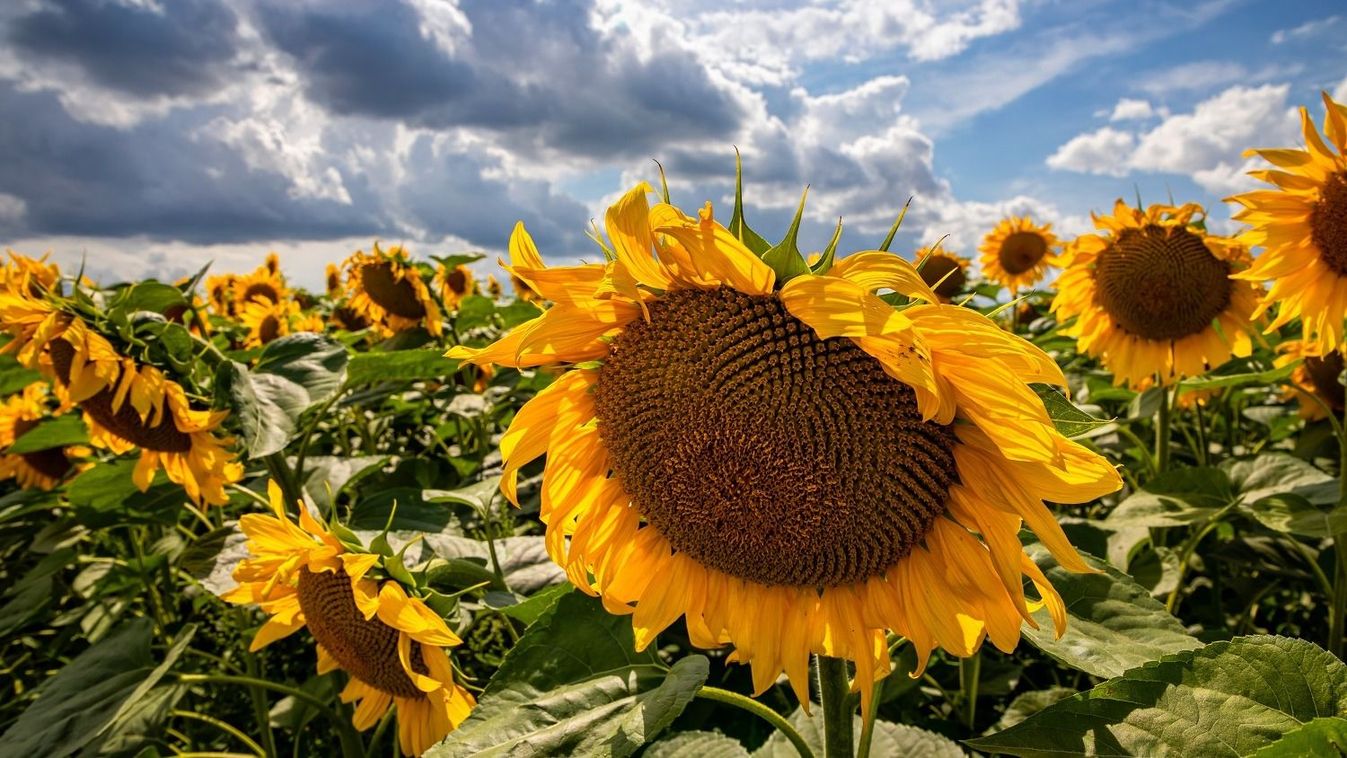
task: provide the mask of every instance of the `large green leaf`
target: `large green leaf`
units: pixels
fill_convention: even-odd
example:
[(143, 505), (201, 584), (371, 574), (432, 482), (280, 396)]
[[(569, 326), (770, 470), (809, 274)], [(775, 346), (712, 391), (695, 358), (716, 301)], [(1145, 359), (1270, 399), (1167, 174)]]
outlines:
[[(871, 746), (871, 756), (920, 756), (924, 758), (961, 758), (966, 754), (957, 744), (938, 734), (912, 726), (876, 721)], [(823, 720), (820, 707), (815, 703), (812, 716), (797, 708), (788, 719), (814, 754), (820, 758), (824, 757), (823, 734)], [(799, 753), (787, 738), (778, 731), (773, 733), (761, 747), (752, 753), (752, 758), (799, 758)], [(855, 716), (852, 731), (854, 744), (858, 746), (862, 731), (862, 722), (859, 716)]]
[(1080, 695), (1064, 699), (1017, 725), (991, 736), (968, 741), (969, 746), (981, 751), (1022, 756), (1101, 755), (1112, 756), (1244, 756), (1271, 745), (1286, 734), (1319, 717), (1347, 715), (1347, 666), (1330, 654), (1306, 641), (1274, 636), (1254, 636), (1213, 643), (1199, 649), (1175, 654), (1131, 670)]
[(1156, 477), (1141, 490), (1124, 499), (1104, 521), (1105, 526), (1113, 530), (1128, 526), (1163, 527), (1182, 526), (1205, 521), (1234, 499), (1231, 483), (1226, 473), (1214, 467), (1196, 467), (1171, 470)]
[(221, 364), (216, 375), (216, 391), (218, 399), (231, 410), (249, 457), (258, 458), (280, 451), (296, 435), (300, 417), (308, 409), (331, 398), (340, 388), (346, 377), (347, 349), (335, 341), (314, 333), (300, 333), (286, 336), (266, 346), (253, 370), (234, 360)]
[(325, 514), (330, 513), (336, 498), (347, 486), (356, 482), (363, 476), (375, 471), (387, 460), (387, 456), (309, 456), (305, 461), (305, 469), (303, 473), (303, 486), (307, 499)]
[(72, 413), (54, 418), (44, 420), (18, 438), (6, 452), (15, 455), (62, 447), (87, 444), (89, 440), (87, 428), (79, 414)]
[(575, 592), (562, 598), (553, 611), (530, 627), (507, 656), (487, 686), (471, 716), (437, 746), (426, 753), (427, 758), (528, 755), (627, 756), (659, 735), (682, 711), (707, 678), (708, 660), (698, 654), (681, 659), (670, 669), (662, 665), (652, 649), (636, 653), (630, 619), (606, 613), (599, 601)]
[(42, 376), (38, 371), (24, 367), (13, 355), (5, 354), (0, 356), (0, 396), (5, 396), (18, 392), (31, 384), (42, 380)]
[(651, 745), (643, 754), (643, 758), (749, 758), (749, 751), (737, 740), (717, 732), (696, 731), (680, 733), (663, 738)]
[(1264, 525), (1276, 531), (1315, 538), (1324, 538), (1347, 532), (1347, 509), (1333, 504), (1317, 504), (1295, 493), (1287, 493), (1262, 498), (1244, 506), (1244, 510)]
[(1337, 716), (1316, 718), (1287, 733), (1275, 742), (1264, 747), (1254, 754), (1252, 758), (1289, 758), (1293, 756), (1347, 756), (1347, 718)]
[(375, 351), (357, 354), (352, 357), (348, 369), (348, 380), (353, 385), (361, 385), (387, 381), (411, 381), (443, 377), (453, 374), (459, 368), (459, 360), (444, 358), (444, 351), (438, 348), (392, 351)]
[(137, 462), (132, 459), (123, 459), (100, 464), (86, 470), (71, 480), (67, 488), (67, 496), (79, 523), (91, 528), (105, 528), (120, 524), (137, 523), (172, 523), (176, 521), (186, 497), (181, 486), (171, 483), (162, 471), (157, 473), (147, 491), (141, 492), (132, 478)]
[(1068, 437), (1084, 437), (1114, 423), (1112, 419), (1098, 419), (1076, 406), (1057, 389), (1045, 384), (1033, 384), (1033, 388), (1042, 401), (1057, 431)]
[(1034, 542), (1025, 546), (1026, 553), (1034, 560), (1061, 595), (1069, 615), (1066, 633), (1057, 640), (1046, 608), (1033, 615), (1040, 629), (1024, 628), (1025, 638), (1051, 657), (1072, 668), (1103, 678), (1116, 676), (1129, 669), (1168, 654), (1200, 647), (1201, 643), (1186, 632), (1180, 622), (1152, 597), (1149, 591), (1109, 564), (1092, 556), (1082, 555), (1087, 563), (1100, 573), (1083, 574), (1070, 572), (1060, 567), (1041, 543)]
[(1323, 505), (1336, 503), (1339, 495), (1337, 480), (1299, 458), (1283, 453), (1265, 453), (1250, 460), (1230, 461), (1222, 466), (1234, 487), (1247, 504), (1274, 495), (1293, 493), (1315, 504)]
[(70, 755), (99, 737), (118, 719), (128, 714), (165, 674), (186, 647), (195, 629), (190, 626), (183, 630), (163, 660), (156, 665), (151, 654), (152, 626), (147, 619), (139, 618), (124, 624), (72, 660), (39, 688), (36, 699), (0, 738), (0, 755), (53, 757)]
[(6, 638), (35, 618), (51, 603), (57, 575), (75, 561), (75, 550), (63, 548), (43, 558), (19, 580), (7, 588), (0, 597), (0, 639)]

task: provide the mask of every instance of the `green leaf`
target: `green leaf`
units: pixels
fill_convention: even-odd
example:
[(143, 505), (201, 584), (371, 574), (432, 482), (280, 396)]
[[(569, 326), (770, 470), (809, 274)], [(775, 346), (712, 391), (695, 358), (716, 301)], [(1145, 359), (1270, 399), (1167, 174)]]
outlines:
[(16, 455), (54, 448), (61, 448), (71, 445), (84, 445), (89, 441), (87, 428), (79, 414), (72, 413), (54, 418), (45, 419), (17, 439), (6, 452), (9, 454)]
[(1319, 505), (1294, 492), (1266, 497), (1245, 505), (1243, 509), (1265, 526), (1279, 532), (1315, 538), (1324, 538), (1347, 532), (1347, 508), (1331, 505)]
[(355, 354), (351, 359), (348, 369), (348, 381), (353, 385), (363, 385), (388, 381), (414, 381), (449, 376), (458, 370), (459, 361), (444, 357), (442, 349), (434, 348), (393, 351), (379, 351)]
[(129, 313), (137, 311), (146, 311), (161, 314), (174, 306), (185, 307), (189, 304), (182, 290), (177, 287), (154, 281), (145, 281), (123, 290), (121, 296), (113, 306)]
[(559, 599), (575, 590), (574, 586), (568, 583), (564, 583), (551, 586), (541, 590), (520, 602), (500, 608), (501, 612), (527, 625), (531, 624), (557, 603)]
[(20, 579), (5, 590), (0, 599), (6, 601), (0, 607), (0, 638), (7, 638), (14, 632), (22, 628), (45, 610), (52, 600), (57, 577), (66, 567), (73, 563), (76, 557), (75, 552), (69, 548), (63, 548), (43, 558)]
[(628, 756), (653, 739), (679, 715), (705, 681), (710, 664), (700, 654), (683, 658), (666, 670), (653, 650), (636, 653), (630, 619), (608, 614), (597, 599), (574, 592), (562, 598), (551, 613), (531, 625), (508, 655), (488, 684), (471, 716), (442, 742), (426, 753), (427, 758), (455, 758), (521, 755)]
[(1228, 461), (1222, 465), (1233, 485), (1247, 503), (1274, 495), (1290, 493), (1300, 496), (1317, 505), (1335, 504), (1339, 494), (1337, 480), (1299, 458), (1283, 453), (1264, 453), (1250, 460)]
[(374, 455), (349, 457), (333, 456), (310, 456), (305, 459), (304, 481), (303, 486), (307, 500), (325, 514), (330, 513), (336, 498), (347, 486), (356, 482), (363, 476), (378, 470), (388, 460), (387, 456)]
[(211, 531), (199, 537), (183, 553), (180, 559), (180, 566), (213, 594), (219, 596), (235, 588), (237, 584), (232, 575), (238, 564), (250, 555), (247, 537), (238, 527), (235, 522)]
[(309, 332), (301, 332), (283, 337), (266, 345), (259, 358), (254, 372), (283, 378), (303, 389), (311, 406), (326, 401), (338, 392), (346, 378), (346, 370), (349, 360), (349, 351), (345, 345), (322, 335)]
[(1106, 528), (1117, 529), (1127, 526), (1165, 527), (1180, 526), (1206, 521), (1235, 499), (1230, 480), (1224, 471), (1213, 467), (1195, 467), (1168, 471), (1156, 477), (1141, 490), (1124, 499), (1104, 520)]
[(798, 235), (809, 187), (806, 187), (794, 217), (784, 238), (777, 244), (762, 254), (762, 260), (774, 270), (778, 287), (796, 276), (809, 274), (810, 270), (797, 246)]
[(1008, 706), (997, 723), (987, 730), (987, 734), (993, 734), (1015, 725), (1062, 699), (1077, 694), (1077, 691), (1071, 688), (1054, 685), (1044, 690), (1038, 690), (1022, 693), (1014, 698)]
[(837, 248), (843, 228), (842, 218), (839, 217), (837, 226), (831, 239), (828, 244), (822, 252), (818, 261), (810, 267), (810, 273), (817, 275), (822, 275), (827, 273), (831, 268), (834, 263)]
[(892, 225), (883, 241), (877, 249), (883, 252), (888, 252), (896, 235), (902, 224), (914, 198), (910, 196), (904, 205), (896, 219)]
[(427, 490), (422, 493), (422, 498), (428, 502), (441, 503), (455, 503), (469, 506), (479, 513), (488, 513), (492, 505), (499, 497), (500, 476), (493, 476), (463, 487), (452, 490)]
[(1289, 378), (1297, 366), (1296, 362), (1288, 365), (1260, 372), (1236, 374), (1220, 376), (1212, 375), (1205, 378), (1184, 380), (1180, 386), (1180, 393), (1225, 388), (1229, 387), (1260, 386), (1264, 387), (1279, 383)]
[(1201, 643), (1185, 631), (1181, 623), (1152, 598), (1150, 592), (1107, 563), (1084, 553), (1085, 562), (1101, 573), (1077, 574), (1061, 568), (1041, 543), (1034, 542), (1025, 546), (1026, 553), (1041, 569), (1062, 597), (1068, 612), (1067, 630), (1058, 640), (1046, 608), (1034, 614), (1040, 629), (1025, 628), (1023, 632), (1026, 639), (1052, 658), (1072, 668), (1100, 677), (1116, 676), (1131, 668), (1168, 654), (1200, 647)]
[(771, 247), (770, 243), (748, 227), (744, 215), (742, 169), (742, 158), (736, 146), (736, 177), (734, 206), (731, 220), (727, 229), (751, 251), (760, 256), (764, 255)]
[[(544, 538), (540, 536), (517, 536), (495, 540), (496, 555), (508, 589), (522, 595), (530, 595), (546, 587), (566, 581), (564, 571), (552, 561), (546, 550)], [(440, 534), (426, 536), (425, 543), (438, 557), (451, 562), (457, 559), (468, 559), (489, 567), (490, 554), (488, 544), (482, 541)]]
[(423, 499), (419, 488), (404, 486), (396, 486), (370, 493), (359, 500), (355, 505), (347, 525), (353, 529), (382, 531), (387, 524), (390, 531), (409, 531), (435, 534), (444, 529), (450, 522), (453, 516), (452, 510), (443, 504), (429, 503)]
[(124, 624), (72, 660), (39, 687), (36, 700), (0, 738), (6, 755), (54, 756), (69, 755), (94, 741), (117, 720), (128, 714), (167, 672), (191, 639), (195, 627), (186, 627), (160, 663), (155, 665), (151, 653), (151, 624), (148, 619), (138, 618)]
[(643, 758), (749, 758), (749, 752), (741, 743), (734, 739), (718, 732), (694, 731), (675, 734), (661, 739), (650, 745), (643, 754)]
[(1289, 758), (1293, 756), (1347, 756), (1347, 719), (1339, 716), (1316, 718), (1289, 732), (1276, 741), (1258, 750), (1251, 758)]
[(459, 302), (455, 319), (455, 327), (460, 330), (466, 330), (490, 325), (496, 310), (495, 304), (490, 298), (480, 295), (469, 295)]
[[(871, 746), (871, 756), (920, 756), (924, 758), (960, 758), (966, 754), (956, 743), (940, 735), (912, 726), (876, 721)], [(823, 720), (820, 709), (815, 703), (813, 716), (806, 715), (799, 707), (787, 718), (818, 758), (824, 756), (823, 735)], [(778, 731), (773, 733), (761, 747), (752, 753), (752, 758), (799, 758), (799, 753), (786, 737)], [(853, 744), (858, 747), (863, 723), (858, 715), (853, 720)]]
[(507, 330), (539, 316), (542, 312), (536, 305), (518, 299), (497, 307), (496, 312), (501, 320), (501, 327)]
[(132, 479), (137, 462), (133, 459), (122, 459), (99, 464), (86, 470), (71, 480), (67, 488), (67, 496), (78, 521), (88, 528), (106, 528), (121, 524), (150, 523), (170, 524), (176, 521), (187, 498), (181, 486), (171, 483), (162, 471), (157, 472), (149, 488), (142, 493)]
[(42, 375), (37, 371), (28, 368), (19, 363), (11, 354), (0, 355), (0, 396), (6, 396), (20, 391), (32, 384), (43, 380)]
[(300, 416), (308, 409), (329, 399), (339, 390), (345, 380), (348, 355), (346, 346), (320, 335), (305, 332), (286, 336), (267, 345), (253, 370), (234, 360), (221, 364), (216, 373), (216, 394), (232, 412), (232, 420), (239, 428), (248, 456), (255, 459), (278, 452), (297, 434)]
[(1075, 438), (1087, 436), (1096, 431), (1113, 424), (1114, 420), (1099, 419), (1087, 413), (1072, 403), (1065, 395), (1055, 388), (1045, 384), (1036, 383), (1031, 386), (1041, 399), (1056, 429), (1065, 436)]
[(464, 265), (476, 262), (485, 258), (485, 254), (479, 253), (462, 253), (453, 255), (439, 256), (431, 256), (429, 257), (449, 268), (453, 268), (459, 265)]
[(1324, 715), (1347, 715), (1347, 667), (1334, 656), (1306, 641), (1274, 636), (1252, 636), (1217, 642), (1196, 650), (1178, 653), (1133, 669), (1082, 694), (1065, 699), (1003, 732), (966, 742), (975, 750), (1019, 756), (1104, 755), (1161, 755), (1242, 756), (1261, 750), (1302, 725)]

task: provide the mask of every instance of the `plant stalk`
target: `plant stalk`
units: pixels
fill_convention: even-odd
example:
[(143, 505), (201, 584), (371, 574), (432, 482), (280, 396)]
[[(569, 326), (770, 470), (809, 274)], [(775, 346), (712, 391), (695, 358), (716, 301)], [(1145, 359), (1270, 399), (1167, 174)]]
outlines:
[(846, 660), (827, 656), (817, 656), (817, 669), (824, 726), (824, 758), (853, 758), (853, 705), (849, 696), (850, 688)]
[(788, 720), (770, 708), (753, 699), (731, 691), (709, 686), (704, 686), (697, 691), (695, 697), (736, 707), (765, 720), (777, 729), (795, 748), (802, 758), (816, 758), (813, 752), (800, 734)]
[(1169, 391), (1161, 385), (1161, 397), (1155, 427), (1155, 451), (1154, 456), (1155, 472), (1157, 476), (1163, 473), (1168, 469), (1170, 450), (1169, 438), (1170, 434), (1171, 410), (1171, 400)]

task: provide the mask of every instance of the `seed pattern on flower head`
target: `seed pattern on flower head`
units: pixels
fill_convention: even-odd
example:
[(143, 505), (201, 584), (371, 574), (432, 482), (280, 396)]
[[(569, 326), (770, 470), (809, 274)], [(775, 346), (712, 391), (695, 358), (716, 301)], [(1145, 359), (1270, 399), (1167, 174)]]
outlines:
[(1043, 235), (1035, 232), (1021, 231), (1010, 234), (1001, 244), (997, 255), (1002, 267), (1008, 274), (1017, 275), (1029, 271), (1042, 260), (1049, 251), (1048, 244)]
[(384, 262), (362, 266), (359, 270), (362, 286), (373, 301), (390, 313), (409, 319), (418, 319), (425, 315), (426, 309), (418, 299), (413, 285), (408, 280), (395, 278), (391, 263)]
[[(171, 417), (167, 415), (162, 416), (159, 423), (151, 425), (146, 422), (131, 403), (125, 402), (114, 410), (116, 393), (114, 387), (106, 387), (81, 402), (81, 407), (98, 423), (137, 446), (158, 452), (181, 453), (190, 452), (192, 445), (191, 436), (178, 430)], [(75, 357), (75, 348), (66, 340), (54, 340), (51, 346), (51, 357), (58, 376), (62, 382), (69, 383), (73, 361)]]
[(1320, 191), (1320, 198), (1312, 206), (1309, 220), (1312, 241), (1319, 250), (1323, 261), (1338, 276), (1347, 276), (1347, 171), (1338, 171), (1328, 178)]
[(1233, 283), (1228, 278), (1231, 268), (1229, 262), (1215, 256), (1197, 235), (1183, 228), (1148, 225), (1139, 229), (1124, 229), (1116, 241), (1101, 253), (1096, 262), (1097, 296), (1101, 305), (1121, 328), (1132, 334), (1154, 340), (1174, 340), (1201, 332), (1229, 305)]

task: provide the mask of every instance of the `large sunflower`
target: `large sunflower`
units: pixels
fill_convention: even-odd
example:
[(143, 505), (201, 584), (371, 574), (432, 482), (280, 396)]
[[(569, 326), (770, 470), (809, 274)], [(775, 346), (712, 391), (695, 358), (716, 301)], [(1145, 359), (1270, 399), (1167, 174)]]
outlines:
[(968, 260), (960, 256), (938, 248), (921, 247), (914, 254), (914, 258), (917, 262), (922, 279), (934, 292), (941, 302), (949, 303), (953, 297), (961, 293), (966, 285)]
[(429, 333), (438, 336), (443, 331), (440, 310), (416, 266), (411, 261), (408, 253), (400, 245), (383, 250), (376, 242), (371, 253), (357, 251), (345, 261), (348, 291), (350, 295), (349, 306), (373, 324), (377, 324), (392, 332), (403, 331), (423, 324)]
[[(15, 478), (21, 487), (51, 490), (79, 467), (78, 460), (88, 455), (88, 449), (81, 446), (67, 446), (16, 454), (0, 453), (0, 479)], [(6, 451), (23, 435), (37, 426), (48, 415), (47, 402), (49, 391), (45, 381), (29, 385), (0, 404), (0, 451)]]
[(1315, 345), (1299, 340), (1283, 342), (1279, 347), (1279, 354), (1273, 363), (1279, 368), (1300, 361), (1290, 376), (1293, 387), (1286, 393), (1288, 399), (1294, 396), (1299, 402), (1299, 415), (1306, 420), (1320, 420), (1326, 418), (1329, 412), (1341, 417), (1347, 402), (1347, 390), (1338, 380), (1344, 369), (1344, 360), (1341, 352), (1334, 350), (1322, 356), (1314, 354)]
[[(511, 271), (555, 305), (486, 348), (454, 347), (448, 355), (474, 363), (564, 369), (564, 373), (520, 410), (501, 441), (504, 495), (515, 502), (519, 468), (546, 452), (541, 511), (548, 550), (580, 589), (600, 596), (613, 613), (630, 613), (641, 649), (681, 615), (697, 647), (734, 646), (733, 660), (751, 664), (756, 691), (763, 692), (785, 670), (801, 702), (806, 702), (810, 652), (855, 660), (859, 690), (868, 700), (869, 682), (889, 673), (886, 629), (911, 639), (923, 668), (935, 646), (967, 657), (988, 637), (1001, 650), (1012, 650), (1032, 609), (1046, 603), (1060, 632), (1066, 617), (1059, 596), (1021, 549), (1017, 531), (1026, 522), (1065, 567), (1088, 570), (1042, 501), (1081, 503), (1119, 488), (1119, 476), (1104, 459), (1058, 434), (1028, 382), (1065, 382), (1052, 358), (972, 310), (942, 304), (911, 265), (891, 253), (863, 252), (840, 259), (826, 275), (801, 275), (779, 286), (773, 270), (713, 218), (710, 203), (694, 219), (665, 203), (649, 208), (643, 183), (610, 207), (606, 219), (615, 259), (603, 264), (546, 268), (522, 225), (511, 236)], [(883, 287), (914, 298), (913, 305), (896, 310), (873, 293)], [(1022, 576), (1030, 577), (1042, 600), (1026, 599)]]
[(1250, 151), (1278, 168), (1249, 172), (1254, 177), (1271, 184), (1278, 189), (1254, 191), (1227, 198), (1245, 207), (1233, 217), (1253, 226), (1240, 237), (1249, 244), (1265, 248), (1249, 269), (1235, 276), (1251, 282), (1273, 281), (1258, 307), (1257, 316), (1278, 303), (1277, 315), (1267, 328), (1270, 332), (1299, 317), (1303, 322), (1303, 331), (1315, 354), (1327, 354), (1343, 345), (1343, 323), (1347, 313), (1347, 107), (1334, 101), (1325, 93), (1324, 133), (1332, 143), (1332, 148), (1321, 138), (1306, 108), (1300, 110), (1306, 149), (1259, 149)]
[(1093, 215), (1100, 234), (1084, 235), (1073, 241), (1063, 258), (1064, 269), (1057, 281), (1058, 293), (1050, 307), (1060, 320), (1078, 319), (1062, 333), (1077, 337), (1080, 351), (1099, 357), (1119, 382), (1140, 390), (1151, 386), (1158, 376), (1165, 386), (1185, 376), (1197, 375), (1236, 356), (1248, 356), (1252, 344), (1247, 330), (1258, 293), (1250, 283), (1229, 278), (1249, 264), (1248, 248), (1231, 239), (1208, 235), (1193, 217), (1203, 212), (1196, 203), (1180, 207), (1153, 205), (1143, 212), (1117, 200), (1113, 215)]
[(317, 643), (317, 668), (321, 675), (339, 667), (351, 676), (340, 696), (343, 702), (357, 702), (352, 723), (362, 732), (373, 726), (395, 705), (401, 752), (417, 756), (439, 741), (467, 717), (476, 701), (456, 680), (446, 649), (461, 643), (442, 618), (395, 580), (378, 581), (367, 576), (381, 561), (377, 554), (352, 552), (310, 515), (304, 503), (299, 504), (299, 526), (287, 517), (280, 489), (271, 481), (268, 492), (273, 515), (246, 514), (238, 524), (248, 538), (249, 557), (240, 563), (233, 575), (239, 586), (222, 597), (229, 602), (258, 605), (271, 616), (255, 635), (250, 648), (253, 652), (306, 626)]
[(983, 276), (991, 281), (1004, 286), (1013, 294), (1022, 288), (1031, 286), (1043, 278), (1049, 266), (1055, 265), (1059, 243), (1051, 224), (1036, 225), (1030, 216), (1005, 218), (985, 236), (979, 248)]

